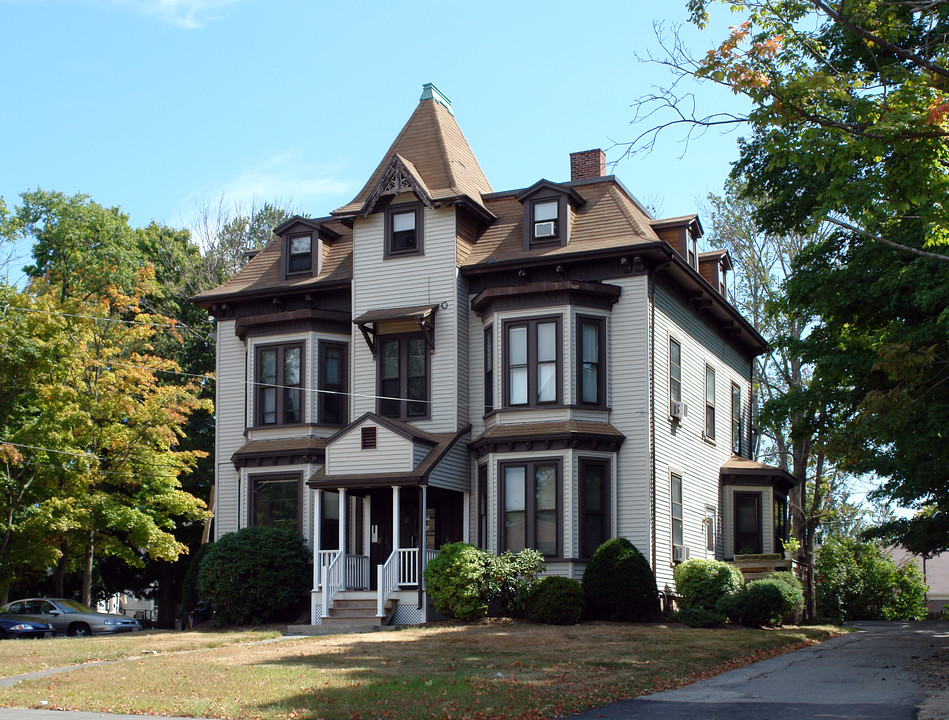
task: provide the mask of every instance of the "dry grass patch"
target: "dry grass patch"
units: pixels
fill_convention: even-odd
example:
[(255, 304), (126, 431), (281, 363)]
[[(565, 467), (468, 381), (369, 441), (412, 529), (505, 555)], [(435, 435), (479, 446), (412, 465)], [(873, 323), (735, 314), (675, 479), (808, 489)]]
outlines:
[(51, 708), (113, 712), (231, 718), (419, 718), (546, 718), (577, 712), (626, 697), (682, 685), (690, 681), (834, 635), (832, 628), (736, 629), (697, 630), (678, 626), (596, 623), (563, 628), (512, 622), (474, 624), (442, 624), (387, 633), (311, 638), (245, 646), (228, 645), (200, 654), (158, 655), (113, 664), (82, 668), (63, 674), (27, 681), (6, 689), (0, 704), (33, 708), (45, 699)]
[(177, 632), (156, 630), (122, 634), (113, 636), (101, 636), (81, 638), (65, 637), (36, 640), (19, 640), (0, 642), (0, 677), (8, 677), (35, 671), (103, 661), (117, 660), (154, 652), (161, 654), (217, 647), (230, 644), (251, 642), (277, 638), (280, 634), (276, 631), (194, 632)]

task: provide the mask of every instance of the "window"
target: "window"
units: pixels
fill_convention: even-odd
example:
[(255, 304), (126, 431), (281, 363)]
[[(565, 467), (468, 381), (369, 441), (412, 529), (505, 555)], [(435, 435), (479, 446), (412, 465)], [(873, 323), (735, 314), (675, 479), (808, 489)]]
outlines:
[(578, 375), (577, 380), (579, 405), (605, 406), (605, 321), (601, 318), (579, 317), (577, 335), (577, 359)]
[(610, 467), (608, 461), (582, 458), (579, 463), (580, 533), (580, 557), (589, 558), (597, 548), (611, 536), (610, 510)]
[(288, 240), (287, 257), (287, 274), (308, 273), (312, 270), (313, 264), (313, 238), (312, 234), (303, 234), (299, 235), (291, 235)]
[(487, 414), (493, 410), (494, 404), (494, 354), (493, 327), (488, 327), (484, 332), (484, 413)]
[(261, 425), (273, 425), (296, 424), (302, 422), (303, 367), (303, 344), (296, 344), (258, 347), (256, 357), (257, 423)]
[(731, 409), (732, 429), (732, 452), (736, 455), (741, 455), (741, 437), (742, 433), (741, 426), (741, 392), (739, 386), (731, 384), (731, 401), (732, 405)]
[(487, 515), (488, 503), (488, 477), (487, 479), (488, 472), (487, 465), (478, 465), (478, 493), (477, 497), (478, 517), (478, 548), (487, 549), (488, 535)]
[(518, 322), (505, 323), (505, 395), (506, 405), (532, 407), (544, 404), (556, 404), (560, 402), (560, 360), (561, 346), (559, 317)]
[(339, 549), (339, 537), (340, 497), (338, 491), (322, 490), (321, 515), (320, 550)]
[(788, 506), (786, 497), (775, 496), (774, 501), (774, 539), (773, 552), (777, 553), (783, 551), (783, 543), (788, 537)]
[(671, 533), (673, 545), (684, 545), (683, 524), (682, 479), (680, 475), (671, 474)]
[(681, 346), (679, 342), (670, 338), (670, 350), (669, 354), (670, 360), (670, 400), (674, 402), (680, 402), (682, 397), (681, 356)]
[(422, 253), (422, 208), (420, 204), (411, 203), (407, 204), (389, 205), (386, 209), (385, 217), (386, 229), (386, 236), (385, 257), (416, 254)]
[(421, 336), (405, 336), (401, 337), (382, 339), (378, 345), (378, 361), (379, 393), (382, 397), (379, 402), (379, 411), (383, 416), (401, 419), (429, 417), (429, 378), (428, 367), (429, 359), (425, 339)]
[(346, 391), (346, 355), (347, 347), (345, 343), (327, 342), (321, 341), (319, 345), (319, 392), (318, 407), (319, 423), (326, 425), (345, 425), (348, 417), (347, 410), (348, 405)]
[(251, 515), (250, 524), (254, 526), (279, 527), (295, 530), (299, 529), (299, 494), (300, 480), (299, 476), (257, 477), (252, 476), (250, 480), (251, 490), (250, 511)]
[(761, 493), (753, 492), (734, 492), (734, 521), (735, 535), (734, 548), (735, 554), (760, 554), (762, 550), (761, 511)]
[(502, 500), (501, 537), (502, 550), (517, 552), (527, 547), (534, 548), (546, 556), (557, 556), (559, 552), (559, 529), (560, 461), (535, 461), (518, 464), (505, 464), (501, 466), (502, 479), (501, 496)]
[(689, 265), (698, 270), (697, 255), (697, 239), (690, 234), (687, 239), (688, 247), (688, 259)]
[(705, 439), (714, 440), (715, 436), (715, 401), (716, 397), (715, 388), (715, 370), (709, 366), (706, 366), (706, 410)]
[(559, 242), (559, 222), (558, 215), (560, 202), (556, 199), (534, 201), (531, 206), (532, 218), (532, 224), (531, 243), (541, 243), (553, 241)]
[(714, 556), (716, 545), (716, 512), (714, 507), (706, 507), (705, 517), (706, 551)]

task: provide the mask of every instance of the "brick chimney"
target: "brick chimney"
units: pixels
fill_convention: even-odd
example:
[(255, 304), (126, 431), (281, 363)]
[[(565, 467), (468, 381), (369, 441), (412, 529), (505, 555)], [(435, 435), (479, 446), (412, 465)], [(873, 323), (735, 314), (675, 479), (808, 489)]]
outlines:
[(605, 154), (602, 149), (595, 149), (591, 150), (570, 153), (571, 177), (571, 181), (575, 181), (602, 177), (606, 175), (606, 163)]

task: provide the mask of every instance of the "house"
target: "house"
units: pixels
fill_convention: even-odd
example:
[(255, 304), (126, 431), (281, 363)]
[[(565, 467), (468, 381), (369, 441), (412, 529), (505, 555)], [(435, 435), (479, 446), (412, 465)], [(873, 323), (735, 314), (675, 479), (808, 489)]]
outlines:
[(702, 226), (696, 214), (657, 219), (607, 170), (602, 150), (573, 153), (569, 182), (530, 178), (528, 187), (494, 191), (458, 126), (448, 98), (428, 83), (414, 112), (352, 201), (320, 218), (294, 217), (273, 230), (276, 238), (227, 283), (194, 299), (217, 320), (216, 536), (259, 523), (298, 528), (312, 546), (315, 560), (312, 623), (323, 623), (345, 599), (369, 597), (373, 613), (403, 624), (424, 621), (428, 607), (418, 581), (425, 562), (445, 543), (464, 540), (496, 552), (534, 547), (546, 555), (548, 572), (579, 578), (591, 553), (607, 538), (625, 536), (652, 562), (660, 587), (671, 591), (673, 565), (688, 557), (731, 558), (737, 552), (772, 552), (787, 525), (788, 474), (753, 461), (752, 363), (766, 343), (727, 299), (732, 267), (727, 252), (698, 253)]

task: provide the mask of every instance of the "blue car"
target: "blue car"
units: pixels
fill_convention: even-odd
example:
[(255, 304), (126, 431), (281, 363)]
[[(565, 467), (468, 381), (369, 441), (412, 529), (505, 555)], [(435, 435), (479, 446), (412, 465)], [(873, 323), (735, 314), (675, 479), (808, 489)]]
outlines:
[(40, 638), (51, 637), (54, 633), (53, 625), (40, 621), (10, 613), (0, 607), (0, 639), (13, 638)]

